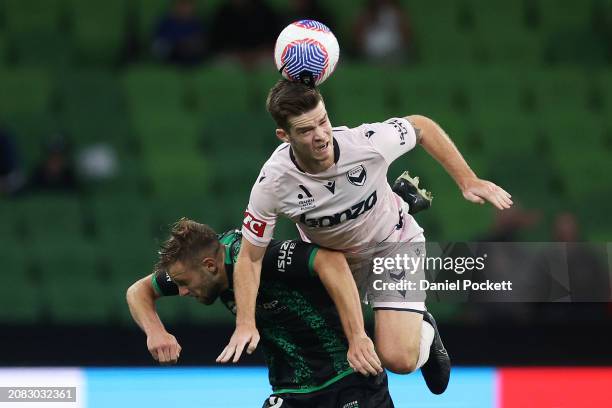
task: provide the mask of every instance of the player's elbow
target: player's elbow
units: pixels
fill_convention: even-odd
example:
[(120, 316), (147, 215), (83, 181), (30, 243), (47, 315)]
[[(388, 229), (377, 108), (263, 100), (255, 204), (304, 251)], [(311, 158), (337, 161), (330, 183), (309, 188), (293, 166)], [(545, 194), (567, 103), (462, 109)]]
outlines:
[(417, 144), (422, 144), (424, 139), (427, 134), (431, 133), (431, 129), (435, 124), (432, 119), (422, 115), (410, 115), (405, 117), (411, 124), (415, 131), (416, 136)]
[(131, 285), (130, 285), (126, 291), (126, 301), (129, 305), (133, 300), (135, 295), (138, 289), (138, 282), (136, 282)]

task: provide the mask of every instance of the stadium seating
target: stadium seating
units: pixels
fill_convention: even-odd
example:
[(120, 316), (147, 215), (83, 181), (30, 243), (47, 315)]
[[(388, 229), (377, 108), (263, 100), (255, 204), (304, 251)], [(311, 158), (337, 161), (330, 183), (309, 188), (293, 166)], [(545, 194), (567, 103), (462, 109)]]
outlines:
[(0, 113), (6, 120), (15, 114), (25, 114), (45, 111), (49, 106), (52, 89), (52, 83), (48, 75), (45, 71), (34, 68), (22, 68), (16, 69), (0, 69), (0, 88), (2, 91), (0, 94)]
[[(113, 146), (119, 159), (118, 176), (70, 195), (27, 194), (13, 198), (0, 197), (0, 267), (12, 273), (11, 285), (0, 287), (0, 299), (12, 308), (0, 308), (0, 322), (32, 322), (42, 319), (68, 323), (99, 321), (125, 324), (131, 320), (125, 305), (125, 289), (152, 269), (158, 244), (166, 236), (169, 224), (184, 216), (208, 223), (219, 232), (239, 226), (249, 193), (260, 167), (279, 143), (274, 134), (275, 125), (265, 110), (265, 96), (279, 76), (268, 64), (248, 71), (226, 62), (186, 70), (153, 64), (147, 56), (152, 33), (168, 2), (164, 0), (85, 2), (77, 0), (4, 0), (0, 5), (0, 120), (14, 134), (26, 170), (30, 172), (40, 159), (44, 143), (59, 132), (65, 132), (76, 151), (99, 142)], [(603, 175), (611, 173), (612, 121), (606, 113), (612, 108), (612, 75), (606, 41), (598, 36), (597, 26), (612, 12), (611, 1), (540, 0), (532, 2), (492, 2), (484, 0), (402, 1), (412, 24), (417, 57), (410, 65), (383, 66), (350, 60), (345, 51), (333, 78), (321, 87), (333, 125), (357, 125), (410, 114), (424, 114), (436, 120), (449, 134), (476, 172), (501, 184), (523, 207), (539, 209), (550, 218), (557, 211), (568, 208), (579, 216), (586, 240), (610, 240), (606, 205), (612, 198)], [(426, 152), (418, 148), (390, 166), (390, 181), (406, 168), (421, 178), (423, 185), (434, 193), (433, 209), (416, 216), (431, 240), (479, 238), (490, 228), (495, 210), (465, 202), (452, 179)], [(221, 305), (203, 309), (197, 303), (164, 298), (159, 311), (165, 319), (210, 322), (232, 319)], [(349, 50), (352, 21), (367, 2), (344, 0), (322, 4), (335, 17), (342, 50)], [(122, 52), (130, 32), (138, 36), (142, 60), (122, 65)], [(297, 236), (292, 222), (280, 220), (275, 235), (283, 239)], [(203, 16), (209, 18), (222, 1), (199, 2)], [(287, 11), (287, 2), (269, 0), (276, 11)], [(550, 239), (544, 228), (527, 238)]]
[(21, 211), (23, 211), (24, 225), (29, 242), (38, 245), (44, 245), (58, 237), (68, 240), (78, 241), (84, 233), (85, 229), (84, 225), (82, 204), (79, 199), (68, 195), (65, 196), (59, 195), (44, 194), (46, 195), (28, 197), (20, 202)]
[(58, 80), (62, 111), (61, 118), (65, 129), (77, 145), (82, 146), (97, 143), (111, 143), (115, 148), (125, 151), (130, 137), (129, 121), (124, 104), (123, 93), (118, 82), (115, 77), (105, 70), (66, 71)]
[[(19, 251), (19, 247), (5, 247), (0, 252), (0, 258), (2, 261), (2, 267), (5, 272), (5, 276), (10, 280), (10, 284), (6, 284), (0, 285), (0, 321), (21, 324), (33, 323), (37, 321), (41, 309), (39, 288), (29, 277), (27, 271), (27, 258), (25, 252)], [(8, 242), (3, 239), (3, 243)]]
[(75, 45), (82, 59), (87, 62), (113, 64), (118, 60), (121, 52), (122, 42), (125, 38), (126, 20), (126, 9), (128, 2), (121, 0), (109, 0), (102, 2), (85, 2), (77, 0), (70, 0), (70, 8), (73, 14)]
[(245, 112), (251, 110), (263, 111), (265, 107), (265, 99), (261, 99), (255, 104), (251, 97), (250, 90), (254, 88), (254, 79), (244, 70), (234, 65), (226, 66), (221, 65), (197, 70), (189, 79), (188, 91), (194, 95), (197, 111), (204, 114), (211, 114)]
[(58, 30), (60, 25), (60, 21), (62, 0), (34, 0), (30, 1), (10, 0), (3, 1), (6, 26), (6, 31), (11, 34), (18, 34), (34, 32), (44, 32), (49, 33)]

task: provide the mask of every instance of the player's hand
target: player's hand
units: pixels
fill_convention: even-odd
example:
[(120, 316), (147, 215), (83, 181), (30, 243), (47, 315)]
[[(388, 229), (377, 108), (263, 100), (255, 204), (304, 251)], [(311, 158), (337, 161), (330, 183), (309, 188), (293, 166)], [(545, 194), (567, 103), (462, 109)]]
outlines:
[(474, 203), (483, 204), (487, 201), (489, 202), (497, 208), (501, 210), (509, 208), (513, 203), (511, 199), (511, 195), (500, 187), (489, 181), (475, 178), (466, 182), (462, 187), (462, 192), (465, 199)]
[(150, 334), (147, 338), (147, 347), (153, 358), (161, 364), (175, 364), (179, 357), (182, 349), (174, 336), (165, 331)]
[(253, 325), (237, 325), (235, 330), (228, 344), (217, 358), (215, 362), (222, 363), (228, 363), (231, 358), (233, 363), (237, 362), (241, 356), (245, 348), (247, 354), (252, 354), (257, 347), (260, 337), (257, 328)]
[(376, 353), (372, 340), (364, 333), (354, 337), (349, 340), (349, 349), (347, 354), (347, 358), (350, 366), (356, 371), (366, 376), (371, 375), (376, 375), (383, 372), (382, 365)]

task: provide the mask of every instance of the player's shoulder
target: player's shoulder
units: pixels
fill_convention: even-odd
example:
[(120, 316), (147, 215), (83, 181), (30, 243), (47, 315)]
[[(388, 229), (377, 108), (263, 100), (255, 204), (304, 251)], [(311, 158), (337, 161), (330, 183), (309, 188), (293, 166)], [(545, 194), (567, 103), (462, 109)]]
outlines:
[(290, 158), (290, 147), (289, 143), (282, 143), (277, 147), (267, 160), (262, 167), (262, 171), (265, 170), (268, 178), (273, 176), (282, 174), (291, 163)]

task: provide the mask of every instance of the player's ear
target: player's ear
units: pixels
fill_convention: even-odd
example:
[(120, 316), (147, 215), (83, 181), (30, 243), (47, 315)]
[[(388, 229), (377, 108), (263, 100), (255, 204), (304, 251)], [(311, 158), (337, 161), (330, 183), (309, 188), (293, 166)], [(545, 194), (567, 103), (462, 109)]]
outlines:
[(283, 142), (289, 142), (288, 134), (287, 133), (284, 129), (280, 128), (277, 128), (276, 130), (276, 134), (277, 138)]
[(205, 257), (202, 261), (202, 265), (209, 271), (211, 271), (215, 270), (216, 264), (216, 262), (214, 258), (209, 257)]

